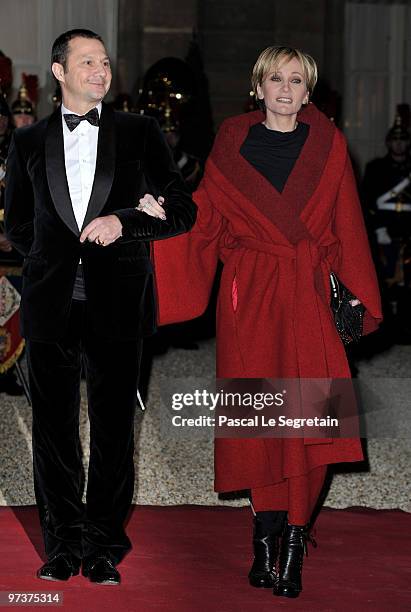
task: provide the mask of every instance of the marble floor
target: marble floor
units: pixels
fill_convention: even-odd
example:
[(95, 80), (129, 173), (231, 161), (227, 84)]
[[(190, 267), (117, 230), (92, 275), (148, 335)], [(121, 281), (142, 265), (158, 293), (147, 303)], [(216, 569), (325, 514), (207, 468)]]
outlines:
[[(213, 490), (213, 444), (211, 436), (198, 439), (192, 437), (178, 438), (170, 435), (162, 426), (162, 409), (161, 394), (164, 389), (178, 381), (190, 379), (211, 380), (214, 374), (214, 340), (201, 342), (198, 351), (172, 349), (154, 360), (145, 410), (138, 409), (135, 422), (136, 449), (135, 453), (136, 481), (134, 502), (140, 504), (164, 505), (187, 504), (216, 505), (244, 505), (248, 503), (246, 498), (220, 499)], [(411, 481), (411, 446), (409, 437), (388, 435), (367, 440), (368, 465), (362, 463), (359, 469), (335, 473), (324, 505), (336, 508), (355, 506), (366, 506), (376, 508), (398, 508), (411, 513), (410, 485)], [(2, 394), (0, 398), (0, 505), (22, 505), (34, 503), (31, 460), (31, 412), (25, 398), (12, 398)], [(358, 361), (359, 379), (367, 382), (375, 398), (395, 413), (399, 411), (409, 419), (411, 403), (411, 346), (395, 346), (371, 359)], [(88, 427), (86, 402), (83, 398), (81, 409), (81, 434), (83, 443), (85, 467), (87, 465)]]

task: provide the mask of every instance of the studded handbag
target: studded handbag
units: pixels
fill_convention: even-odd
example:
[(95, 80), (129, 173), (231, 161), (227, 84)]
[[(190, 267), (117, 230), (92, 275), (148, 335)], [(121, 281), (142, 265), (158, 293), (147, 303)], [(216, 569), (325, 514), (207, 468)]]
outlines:
[(352, 342), (358, 342), (362, 336), (363, 328), (363, 320), (365, 309), (361, 303), (353, 306), (350, 302), (357, 299), (344, 285), (338, 278), (335, 273), (330, 272), (331, 294), (331, 308), (333, 312), (334, 319), (337, 330), (344, 344), (348, 344)]

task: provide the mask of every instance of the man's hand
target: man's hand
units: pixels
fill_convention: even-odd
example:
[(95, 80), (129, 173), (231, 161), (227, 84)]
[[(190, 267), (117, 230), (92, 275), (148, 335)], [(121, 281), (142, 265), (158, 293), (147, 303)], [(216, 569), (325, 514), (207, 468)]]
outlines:
[(80, 237), (80, 242), (82, 243), (86, 240), (97, 243), (101, 246), (107, 246), (115, 241), (122, 236), (122, 225), (119, 219), (115, 214), (102, 217), (98, 217), (89, 223), (84, 229)]
[(162, 220), (166, 220), (165, 212), (162, 206), (164, 203), (164, 199), (161, 195), (156, 202), (155, 198), (150, 194), (145, 194), (144, 197), (139, 200), (139, 204), (136, 209), (145, 213), (151, 216), (162, 219)]
[(0, 251), (3, 252), (11, 252), (12, 250), (12, 246), (10, 242), (7, 239), (4, 234), (0, 233)]

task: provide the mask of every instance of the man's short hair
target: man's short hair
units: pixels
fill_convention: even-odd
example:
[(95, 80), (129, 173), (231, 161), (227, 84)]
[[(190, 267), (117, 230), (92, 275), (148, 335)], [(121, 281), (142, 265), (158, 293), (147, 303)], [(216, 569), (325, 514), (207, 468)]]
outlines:
[(67, 60), (69, 51), (69, 42), (74, 38), (78, 37), (99, 40), (104, 46), (104, 42), (100, 35), (88, 29), (72, 29), (61, 34), (53, 43), (51, 55), (51, 62), (52, 64), (56, 62), (62, 65), (66, 73)]
[(253, 89), (258, 100), (257, 89), (257, 85), (261, 86), (265, 78), (270, 71), (274, 71), (278, 69), (279, 65), (286, 61), (296, 58), (300, 62), (305, 82), (310, 95), (311, 95), (316, 84), (318, 75), (316, 62), (311, 56), (298, 49), (284, 46), (271, 46), (262, 51), (254, 66), (251, 79)]

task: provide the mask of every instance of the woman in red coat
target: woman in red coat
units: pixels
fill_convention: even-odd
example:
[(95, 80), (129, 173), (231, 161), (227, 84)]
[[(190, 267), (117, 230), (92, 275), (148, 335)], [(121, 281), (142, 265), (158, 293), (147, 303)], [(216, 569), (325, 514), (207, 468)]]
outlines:
[[(224, 120), (218, 134), (202, 181), (194, 197), (198, 207), (197, 222), (191, 233), (154, 244), (154, 256), (161, 325), (200, 316), (207, 306), (218, 259), (224, 263), (217, 309), (217, 377), (222, 378), (341, 378), (351, 377), (344, 348), (335, 326), (330, 305), (330, 270), (365, 306), (363, 334), (375, 330), (381, 317), (379, 292), (345, 139), (339, 130), (309, 100), (318, 76), (314, 59), (298, 50), (285, 47), (270, 47), (260, 54), (251, 76), (254, 90), (263, 110)], [(254, 535), (254, 561), (248, 579), (253, 586), (273, 587), (275, 594), (295, 598), (301, 590), (301, 569), (308, 522), (321, 490), (328, 463), (360, 461), (363, 457), (359, 439), (242, 439), (217, 439), (215, 445), (215, 488), (218, 492), (250, 489), (255, 518)]]

